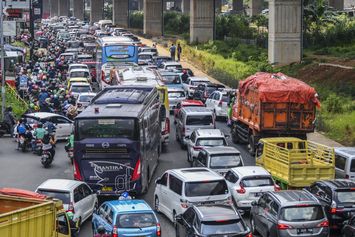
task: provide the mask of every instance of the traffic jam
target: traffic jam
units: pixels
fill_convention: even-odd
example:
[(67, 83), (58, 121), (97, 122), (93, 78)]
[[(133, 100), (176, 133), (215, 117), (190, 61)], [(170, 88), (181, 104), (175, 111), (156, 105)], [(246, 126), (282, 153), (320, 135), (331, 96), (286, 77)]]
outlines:
[[(42, 183), (34, 190), (0, 188), (0, 236), (62, 237), (79, 236), (83, 225), (89, 221), (93, 236), (128, 237), (184, 236), (189, 237), (250, 237), (254, 236), (271, 237), (302, 237), (355, 236), (355, 147), (332, 147), (307, 140), (307, 134), (315, 131), (316, 111), (321, 105), (315, 89), (301, 81), (281, 73), (258, 72), (239, 82), (238, 88), (229, 88), (206, 77), (195, 75), (193, 70), (185, 67), (173, 57), (160, 55), (156, 44), (149, 46), (142, 43), (141, 38), (125, 29), (113, 26), (111, 20), (102, 20), (90, 25), (71, 17), (57, 17), (44, 20), (36, 28), (34, 60), (16, 64), (17, 70), (15, 89), (30, 108), (20, 119), (15, 119), (11, 106), (6, 109), (6, 118), (0, 127), (1, 135), (11, 134), (16, 144), (18, 154), (27, 153), (40, 157), (38, 165), (49, 171), (58, 159), (67, 159), (73, 179), (60, 179), (54, 176)], [(170, 167), (157, 174), (161, 156), (170, 152), (176, 143), (184, 155), (173, 158), (186, 161), (186, 167)], [(59, 143), (64, 143), (67, 157), (55, 157)], [(238, 144), (249, 153), (248, 158), (233, 144)], [(153, 190), (148, 202), (146, 198), (149, 188)], [(219, 127), (225, 124), (227, 131)], [(31, 231), (35, 235), (24, 235)], [(172, 228), (166, 228), (167, 221)]]

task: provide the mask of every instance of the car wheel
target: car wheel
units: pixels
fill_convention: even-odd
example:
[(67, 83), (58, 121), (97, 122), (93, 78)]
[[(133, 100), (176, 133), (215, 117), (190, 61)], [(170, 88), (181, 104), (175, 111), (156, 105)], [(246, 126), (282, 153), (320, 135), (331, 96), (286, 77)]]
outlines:
[(251, 231), (253, 235), (258, 234), (257, 230), (256, 229), (255, 222), (252, 216), (250, 216), (250, 221)]
[(177, 211), (173, 210), (173, 223), (175, 227), (176, 225), (176, 212)]
[(155, 211), (158, 213), (160, 212), (159, 209), (159, 199), (156, 195), (155, 199), (154, 206)]

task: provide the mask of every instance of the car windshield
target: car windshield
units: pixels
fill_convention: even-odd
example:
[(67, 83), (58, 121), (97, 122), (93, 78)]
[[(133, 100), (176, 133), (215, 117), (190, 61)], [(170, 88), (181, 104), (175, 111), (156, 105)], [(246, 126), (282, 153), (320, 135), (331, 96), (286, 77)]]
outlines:
[(155, 226), (157, 223), (154, 214), (150, 213), (131, 213), (127, 214), (119, 214), (117, 220), (117, 227), (120, 228), (143, 228)]
[(282, 208), (281, 213), (281, 220), (292, 222), (297, 222), (312, 221), (319, 220), (324, 218), (324, 215), (322, 207), (318, 205), (312, 206), (305, 206), (301, 204), (302, 205), (289, 207)]
[(185, 194), (187, 197), (202, 196), (221, 195), (228, 194), (228, 188), (226, 183), (225, 180), (217, 180), (215, 181), (211, 181), (191, 182), (187, 182), (185, 185)]
[(165, 75), (164, 74), (163, 79), (164, 84), (168, 85), (173, 84), (181, 84), (181, 81), (179, 76), (177, 75)]
[(77, 139), (80, 140), (87, 138), (123, 138), (136, 139), (138, 133), (135, 128), (135, 119), (117, 119), (119, 118), (113, 119), (100, 118), (98, 119), (84, 119), (78, 120), (75, 126), (77, 131), (76, 136)]
[(355, 204), (355, 190), (345, 190), (343, 191), (336, 191), (336, 199), (341, 203), (350, 203)]
[(213, 120), (212, 115), (190, 115), (192, 116), (187, 116), (186, 121), (186, 125), (211, 125), (213, 124)]
[(207, 81), (191, 81), (191, 84), (195, 86), (199, 85), (200, 84), (207, 83)]
[(180, 65), (168, 65), (167, 64), (166, 69), (171, 70), (175, 69), (180, 70), (182, 70), (182, 66)]
[(70, 73), (70, 77), (73, 77), (71, 78), (76, 77), (88, 77), (89, 75), (89, 73), (85, 71), (79, 71), (77, 72), (72, 72)]
[(185, 93), (182, 91), (180, 92), (168, 92), (168, 97), (171, 98), (183, 98), (185, 97)]
[(70, 193), (65, 191), (51, 190), (40, 189), (36, 192), (45, 195), (49, 197), (55, 198), (60, 200), (65, 204), (70, 204)]
[(196, 144), (198, 146), (226, 146), (227, 144), (226, 145), (225, 139), (221, 138), (199, 138), (201, 139), (197, 139)]
[(91, 91), (90, 86), (74, 86), (74, 84), (71, 88), (71, 92), (78, 93), (90, 92)]
[(240, 155), (238, 154), (229, 154), (224, 155), (215, 155), (211, 156), (210, 161), (210, 168), (218, 169), (225, 168), (229, 168), (241, 166), (242, 164), (241, 160), (242, 160)]
[(269, 186), (273, 186), (274, 184), (274, 183), (271, 177), (267, 176), (251, 176), (253, 177), (248, 177), (243, 179), (241, 182), (244, 188), (245, 187), (254, 187)]
[(152, 59), (152, 56), (150, 55), (139, 55), (139, 59)]
[(81, 95), (79, 99), (80, 102), (90, 102), (94, 96), (85, 95)]
[(217, 234), (233, 234), (237, 233), (244, 232), (246, 229), (241, 219), (235, 219), (233, 220), (228, 220), (208, 221), (203, 221), (201, 227), (201, 233), (204, 235), (209, 235), (213, 236)]

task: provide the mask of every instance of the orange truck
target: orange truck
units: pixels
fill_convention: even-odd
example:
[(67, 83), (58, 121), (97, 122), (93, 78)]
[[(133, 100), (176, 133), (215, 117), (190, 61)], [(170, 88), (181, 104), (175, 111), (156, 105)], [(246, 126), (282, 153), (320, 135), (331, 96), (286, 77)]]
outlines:
[(274, 74), (270, 73), (259, 72), (240, 82), (236, 94), (235, 100), (232, 106), (231, 121), (231, 134), (234, 143), (244, 143), (248, 144), (248, 150), (254, 156), (259, 139), (269, 137), (285, 137), (290, 136), (305, 139), (307, 134), (314, 131), (314, 124), (316, 111), (316, 107), (320, 106), (315, 89), (301, 81), (283, 74), (279, 73)]

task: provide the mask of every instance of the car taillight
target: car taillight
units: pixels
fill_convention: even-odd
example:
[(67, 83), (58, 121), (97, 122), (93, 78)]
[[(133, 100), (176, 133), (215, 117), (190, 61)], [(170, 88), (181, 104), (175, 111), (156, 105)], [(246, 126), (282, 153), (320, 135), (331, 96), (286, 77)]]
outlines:
[(73, 202), (69, 202), (71, 203), (69, 204), (67, 212), (72, 212), (74, 215), (75, 211)]
[(102, 75), (101, 76), (101, 80), (104, 81), (105, 81), (105, 75), (104, 71), (101, 71)]
[(329, 227), (329, 222), (330, 221), (326, 220), (317, 225), (319, 227)]
[(330, 209), (330, 213), (332, 214), (336, 214), (338, 212), (342, 212), (343, 210), (343, 208), (338, 208), (334, 207)]
[(277, 226), (277, 229), (280, 230), (284, 230), (292, 228), (290, 225), (284, 224), (280, 224), (280, 222)]
[(166, 118), (165, 122), (165, 126), (164, 130), (163, 134), (164, 132), (164, 135), (170, 133), (170, 119), (168, 118)]
[(281, 191), (281, 189), (279, 185), (275, 184), (274, 185), (274, 191)]
[(82, 181), (82, 177), (77, 163), (74, 159), (73, 164), (74, 162), (74, 179), (77, 180)]
[(223, 101), (220, 101), (218, 105), (220, 107), (222, 107)]
[(198, 150), (202, 150), (202, 147), (198, 146), (193, 146), (193, 148), (195, 151)]
[(133, 172), (131, 180), (134, 181), (138, 180), (140, 178), (141, 172), (141, 163), (139, 158), (136, 164), (135, 168)]
[(252, 233), (250, 233), (245, 236), (246, 237), (253, 237)]
[(159, 223), (156, 225), (156, 236), (161, 236), (161, 227)]
[(245, 194), (246, 192), (246, 191), (244, 187), (240, 184), (240, 188), (235, 190), (238, 192), (236, 193)]
[(112, 237), (118, 237), (118, 231), (116, 226), (114, 226), (112, 232)]

